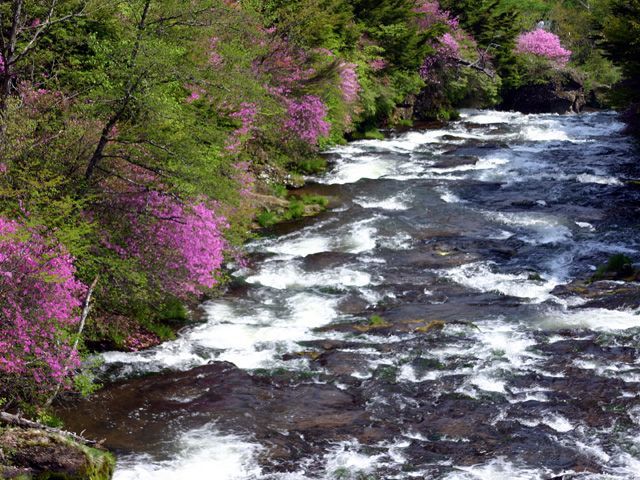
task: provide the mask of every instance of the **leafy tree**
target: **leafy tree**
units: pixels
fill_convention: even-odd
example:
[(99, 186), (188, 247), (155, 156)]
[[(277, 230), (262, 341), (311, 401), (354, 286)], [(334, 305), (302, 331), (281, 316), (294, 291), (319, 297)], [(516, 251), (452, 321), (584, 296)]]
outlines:
[(449, 10), (459, 18), (461, 26), (468, 32), (472, 34), (480, 49), (486, 50), (494, 59), (497, 71), (504, 81), (504, 86), (508, 87), (517, 81), (516, 60), (514, 56), (514, 51), (516, 38), (520, 32), (520, 11), (514, 6), (504, 3), (500, 0), (445, 0), (441, 2), (443, 8)]
[(631, 103), (636, 116), (640, 111), (638, 105), (640, 101), (640, 0), (612, 0), (608, 13), (603, 18), (602, 27), (603, 37), (603, 44), (606, 49), (608, 57), (622, 68), (624, 81), (620, 88), (620, 92), (616, 103), (620, 106)]

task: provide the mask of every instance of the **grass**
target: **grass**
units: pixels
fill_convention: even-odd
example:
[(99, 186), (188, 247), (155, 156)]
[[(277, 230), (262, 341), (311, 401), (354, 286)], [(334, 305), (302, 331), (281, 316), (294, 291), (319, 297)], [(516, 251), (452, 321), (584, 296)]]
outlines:
[(591, 277), (591, 281), (601, 280), (607, 276), (612, 275), (619, 277), (631, 276), (635, 273), (632, 260), (624, 254), (616, 254), (611, 256), (606, 264), (599, 267), (595, 274)]

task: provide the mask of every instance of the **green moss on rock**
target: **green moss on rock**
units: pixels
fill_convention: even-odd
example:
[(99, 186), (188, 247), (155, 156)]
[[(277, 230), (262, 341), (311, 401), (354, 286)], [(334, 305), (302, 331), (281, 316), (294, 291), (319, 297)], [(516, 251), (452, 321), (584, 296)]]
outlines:
[(43, 480), (111, 480), (115, 467), (115, 459), (110, 453), (102, 449), (90, 447), (79, 443), (63, 435), (36, 429), (12, 428), (0, 429), (0, 478), (6, 479)]

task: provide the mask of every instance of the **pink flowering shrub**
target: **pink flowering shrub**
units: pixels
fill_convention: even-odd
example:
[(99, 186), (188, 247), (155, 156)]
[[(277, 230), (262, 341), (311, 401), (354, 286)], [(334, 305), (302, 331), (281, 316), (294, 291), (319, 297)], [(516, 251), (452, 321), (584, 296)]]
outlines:
[(442, 10), (437, 0), (418, 0), (414, 11), (417, 15), (418, 26), (423, 30), (427, 30), (437, 24), (442, 24), (447, 25), (450, 29), (455, 30), (459, 29), (459, 21), (456, 17), (452, 16), (450, 12)]
[(452, 34), (447, 32), (440, 37), (435, 48), (435, 53), (427, 57), (424, 61), (420, 69), (420, 75), (426, 81), (432, 84), (437, 84), (441, 82), (440, 73), (443, 69), (453, 66), (460, 57), (460, 46), (458, 41)]
[(216, 37), (212, 37), (209, 41), (209, 54), (208, 63), (213, 67), (219, 67), (223, 64), (224, 60), (223, 56), (218, 52), (218, 50), (220, 39)]
[(358, 100), (358, 96), (361, 89), (356, 71), (357, 65), (352, 63), (341, 63), (339, 70), (340, 80), (340, 85), (343, 99), (348, 104), (353, 104)]
[(313, 95), (306, 95), (301, 98), (288, 101), (287, 115), (288, 117), (284, 126), (287, 131), (293, 134), (298, 138), (311, 146), (316, 146), (320, 137), (328, 136), (330, 132), (330, 125), (325, 118), (328, 112), (327, 108), (323, 101), (318, 97)]
[[(61, 385), (69, 388), (72, 377), (80, 363), (79, 355), (73, 348), (71, 339), (68, 334), (74, 331), (79, 320), (79, 309), (87, 288), (75, 279), (75, 270), (72, 257), (57, 243), (49, 240), (35, 230), (22, 227), (19, 223), (0, 217), (0, 386), (0, 394), (17, 400), (30, 401)], [(2, 391), (9, 387), (12, 392)]]
[(424, 0), (419, 0), (416, 9), (418, 26), (423, 30), (427, 30), (439, 24), (447, 27), (450, 31), (443, 34), (432, 44), (435, 52), (424, 59), (420, 72), (421, 77), (428, 83), (432, 85), (442, 84), (442, 74), (448, 69), (455, 66), (461, 57), (461, 40), (465, 39), (474, 44), (473, 40), (466, 35), (460, 28), (458, 19), (452, 16), (450, 12), (442, 10), (438, 1)]
[(388, 62), (384, 59), (380, 58), (372, 60), (369, 63), (369, 67), (370, 67), (372, 71), (377, 72), (384, 70), (388, 66)]
[(235, 170), (235, 174), (234, 176), (238, 184), (239, 188), (239, 192), (242, 198), (245, 198), (249, 196), (254, 192), (255, 188), (255, 177), (251, 171), (249, 162), (239, 162), (234, 165)]
[(255, 76), (264, 80), (269, 91), (277, 96), (289, 96), (297, 90), (306, 82), (310, 80), (317, 72), (310, 64), (310, 57), (304, 50), (294, 47), (278, 35), (275, 29), (268, 29), (263, 32), (268, 41), (269, 51), (267, 55), (258, 58), (254, 61), (252, 69)]
[(562, 47), (559, 37), (556, 35), (543, 29), (537, 29), (533, 31), (520, 34), (517, 39), (516, 52), (522, 54), (530, 54), (546, 58), (554, 62), (559, 66), (565, 66), (569, 60), (572, 52)]
[(241, 126), (232, 132), (227, 143), (226, 149), (231, 152), (236, 152), (240, 149), (242, 142), (250, 139), (255, 129), (255, 123), (258, 112), (258, 108), (255, 103), (243, 102), (240, 107), (240, 109), (230, 114), (230, 117), (240, 121)]
[(123, 346), (126, 350), (134, 352), (144, 350), (159, 344), (161, 339), (155, 334), (146, 332), (135, 332), (128, 336), (123, 342)]
[(206, 95), (206, 91), (202, 88), (198, 86), (190, 85), (186, 85), (187, 90), (191, 92), (189, 96), (186, 100), (187, 103), (192, 103), (202, 99)]
[(164, 292), (186, 300), (190, 295), (199, 293), (202, 288), (210, 288), (217, 284), (216, 276), (223, 262), (226, 243), (222, 233), (229, 227), (225, 218), (216, 214), (204, 201), (186, 205), (168, 195), (152, 191), (118, 195), (114, 206), (120, 211), (124, 212), (116, 221), (124, 221), (126, 225), (115, 225), (116, 231), (128, 233), (119, 242), (105, 241), (107, 246), (123, 257), (136, 259), (142, 268), (152, 286)]

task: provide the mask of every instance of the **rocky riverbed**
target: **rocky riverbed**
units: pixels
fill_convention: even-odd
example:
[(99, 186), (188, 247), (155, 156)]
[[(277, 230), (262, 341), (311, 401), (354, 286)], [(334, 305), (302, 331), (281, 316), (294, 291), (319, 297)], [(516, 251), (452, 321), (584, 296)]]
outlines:
[(238, 269), (226, 295), (202, 306), (207, 322), (185, 330), (178, 339), (141, 353), (105, 353), (104, 377), (112, 383), (92, 398), (61, 411), (68, 427), (105, 440), (120, 458), (115, 479), (448, 479), (633, 479), (640, 473), (640, 286), (636, 275), (592, 277), (615, 254), (638, 262), (640, 243), (640, 152), (612, 113), (565, 116), (466, 111), (460, 121), (441, 128), (407, 132), (384, 140), (362, 140), (328, 153), (334, 164), (328, 174), (311, 180), (309, 191), (333, 197), (332, 208), (318, 217), (282, 227), (251, 244), (247, 266)]

